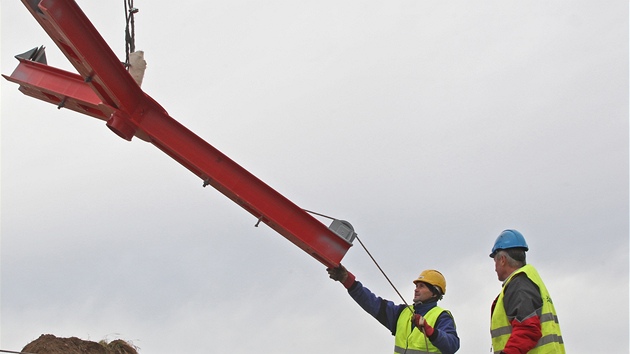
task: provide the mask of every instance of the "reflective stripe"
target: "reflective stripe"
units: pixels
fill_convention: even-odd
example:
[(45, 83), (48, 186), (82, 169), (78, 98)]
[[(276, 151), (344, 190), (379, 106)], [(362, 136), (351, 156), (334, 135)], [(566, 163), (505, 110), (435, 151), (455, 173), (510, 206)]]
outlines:
[[(551, 334), (543, 337), (539, 340), (536, 346), (536, 348), (550, 343), (557, 342), (563, 344), (563, 337), (555, 334)], [(494, 351), (495, 354), (500, 354), (501, 350), (497, 351)]]
[(555, 342), (563, 344), (563, 340), (561, 336), (554, 334), (548, 334), (550, 335), (543, 336), (538, 342), (536, 346), (537, 347), (547, 344)]
[[(511, 334), (512, 330), (512, 326), (506, 326), (498, 328), (491, 330), (491, 336), (494, 338), (502, 335)], [(547, 313), (540, 316), (540, 320), (541, 324), (544, 322), (551, 321), (555, 321), (553, 322), (558, 323), (558, 319), (557, 316), (556, 316), (551, 313)]]
[(405, 354), (432, 354), (431, 352), (413, 349), (406, 348), (402, 348), (398, 346), (395, 346), (394, 351), (394, 353)]
[(545, 313), (540, 316), (540, 322), (553, 321), (557, 323), (558, 323), (558, 317), (551, 313)]
[(495, 329), (491, 330), (491, 334), (492, 338), (493, 338), (508, 334), (511, 334), (512, 330), (512, 327), (510, 326), (504, 326), (506, 327), (502, 327)]

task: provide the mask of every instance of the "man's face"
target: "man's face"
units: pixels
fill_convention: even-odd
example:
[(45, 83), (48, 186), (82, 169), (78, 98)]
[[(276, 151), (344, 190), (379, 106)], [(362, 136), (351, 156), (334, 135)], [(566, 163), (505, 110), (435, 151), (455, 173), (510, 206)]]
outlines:
[(423, 302), (428, 300), (434, 295), (424, 282), (416, 282), (416, 287), (414, 291), (414, 302), (422, 301)]

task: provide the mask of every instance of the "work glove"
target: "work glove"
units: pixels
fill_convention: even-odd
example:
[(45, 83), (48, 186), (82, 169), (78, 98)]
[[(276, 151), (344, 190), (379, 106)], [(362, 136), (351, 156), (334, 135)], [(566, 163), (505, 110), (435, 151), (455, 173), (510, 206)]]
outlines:
[(346, 280), (348, 276), (348, 272), (346, 268), (342, 265), (340, 264), (338, 267), (334, 268), (328, 268), (326, 269), (328, 273), (330, 278), (336, 281), (342, 282), (342, 283)]
[(355, 276), (350, 272), (341, 264), (335, 268), (328, 268), (326, 269), (328, 273), (330, 278), (336, 281), (340, 282), (348, 289), (354, 284), (355, 280)]
[(414, 314), (413, 318), (412, 319), (412, 323), (420, 330), (424, 332), (427, 337), (431, 337), (434, 333), (434, 328), (426, 322), (423, 316), (419, 314)]

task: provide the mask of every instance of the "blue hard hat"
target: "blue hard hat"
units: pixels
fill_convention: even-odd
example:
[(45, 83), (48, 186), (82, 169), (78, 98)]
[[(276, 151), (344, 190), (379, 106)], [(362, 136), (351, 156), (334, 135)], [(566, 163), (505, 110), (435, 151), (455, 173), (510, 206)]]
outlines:
[(528, 250), (528, 246), (523, 236), (518, 230), (508, 229), (501, 232), (501, 233), (497, 238), (492, 249), (492, 253), (490, 255), (491, 259), (495, 256), (497, 251), (504, 249), (517, 248), (522, 248), (526, 251)]

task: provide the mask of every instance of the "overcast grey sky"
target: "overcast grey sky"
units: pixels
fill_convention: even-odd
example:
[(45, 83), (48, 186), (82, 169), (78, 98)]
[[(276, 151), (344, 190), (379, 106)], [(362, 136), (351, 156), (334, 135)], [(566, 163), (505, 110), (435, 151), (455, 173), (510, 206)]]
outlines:
[[(501, 229), (520, 229), (530, 245), (528, 261), (538, 269), (552, 294), (569, 354), (628, 353), (628, 253), (628, 1), (372, 1), (136, 1), (136, 48), (144, 50), (148, 66), (142, 89), (161, 104), (170, 115), (299, 206), (350, 221), (369, 250), (409, 302), (413, 296), (413, 279), (425, 268), (439, 269), (447, 277), (447, 293), (440, 305), (453, 311), (461, 341), (460, 354), (489, 352), (489, 306), (501, 287), (488, 254)], [(2, 236), (0, 349), (17, 350), (44, 333), (95, 340), (120, 338), (132, 341), (144, 353), (389, 353), (394, 337), (350, 299), (343, 287), (329, 279), (322, 265), (266, 226), (255, 228), (256, 219), (154, 147), (138, 139), (128, 143), (110, 132), (104, 122), (21, 95), (14, 84), (1, 80)], [(19, 0), (1, 3), (1, 72), (9, 75), (17, 64), (14, 55), (45, 44), (49, 65), (75, 71)], [(124, 58), (124, 1), (83, 1), (78, 3), (119, 57)], [(342, 261), (360, 280), (379, 295), (399, 302), (397, 295), (357, 243)]]

